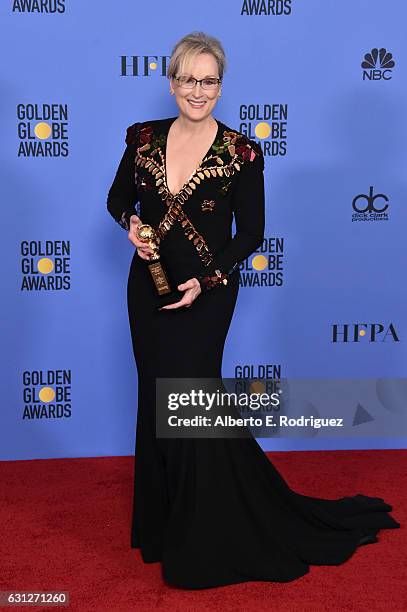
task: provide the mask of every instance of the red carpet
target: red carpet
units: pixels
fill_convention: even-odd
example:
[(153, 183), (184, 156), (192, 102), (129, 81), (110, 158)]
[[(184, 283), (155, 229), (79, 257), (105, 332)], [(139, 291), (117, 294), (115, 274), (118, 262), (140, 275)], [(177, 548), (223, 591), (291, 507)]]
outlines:
[[(2, 553), (1, 557), (0, 590), (69, 590), (71, 603), (69, 608), (51, 608), (55, 610), (105, 611), (194, 610), (319, 611), (344, 610), (348, 611), (381, 610), (403, 611), (407, 609), (407, 450), (370, 451), (269, 452), (270, 458), (292, 488), (303, 494), (331, 498), (359, 493), (381, 497), (393, 506), (392, 516), (402, 524), (400, 529), (379, 531), (379, 542), (359, 548), (348, 562), (340, 566), (311, 566), (310, 573), (291, 583), (252, 582), (200, 591), (179, 590), (162, 584), (159, 564), (143, 564), (139, 551), (129, 548), (129, 531), (132, 495), (133, 458), (124, 457), (0, 462), (3, 501), (0, 508)], [(48, 606), (36, 606), (27, 609), (48, 610)]]

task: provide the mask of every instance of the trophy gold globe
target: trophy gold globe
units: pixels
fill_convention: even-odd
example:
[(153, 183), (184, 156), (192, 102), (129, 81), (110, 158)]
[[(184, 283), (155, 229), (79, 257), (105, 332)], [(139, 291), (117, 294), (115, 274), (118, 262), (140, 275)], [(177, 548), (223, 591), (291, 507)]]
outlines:
[(150, 256), (150, 261), (147, 265), (151, 275), (154, 284), (157, 301), (157, 307), (159, 308), (165, 305), (180, 301), (184, 294), (176, 289), (170, 279), (170, 274), (164, 268), (160, 260), (159, 247), (160, 238), (157, 235), (152, 225), (142, 223), (138, 225), (136, 232), (138, 238), (149, 246), (153, 252)]

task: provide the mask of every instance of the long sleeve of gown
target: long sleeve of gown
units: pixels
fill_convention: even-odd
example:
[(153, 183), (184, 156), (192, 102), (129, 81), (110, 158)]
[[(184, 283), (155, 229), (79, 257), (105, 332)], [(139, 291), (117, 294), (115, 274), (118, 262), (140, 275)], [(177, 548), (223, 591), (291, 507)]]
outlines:
[(136, 152), (135, 137), (135, 131), (138, 124), (134, 124), (126, 130), (126, 147), (121, 159), (107, 197), (107, 210), (118, 224), (128, 232), (130, 228), (130, 216), (137, 213), (135, 206), (139, 199), (135, 178), (135, 156)]
[[(251, 141), (255, 155), (253, 159), (243, 164), (240, 169), (233, 196), (233, 208), (235, 219), (236, 232), (232, 239), (214, 257), (213, 261), (207, 266), (202, 267), (197, 276), (203, 290), (207, 290), (220, 285), (245, 259), (261, 245), (264, 237), (265, 219), (264, 157), (261, 148), (255, 141)], [(215, 274), (215, 270), (219, 270), (219, 274)]]

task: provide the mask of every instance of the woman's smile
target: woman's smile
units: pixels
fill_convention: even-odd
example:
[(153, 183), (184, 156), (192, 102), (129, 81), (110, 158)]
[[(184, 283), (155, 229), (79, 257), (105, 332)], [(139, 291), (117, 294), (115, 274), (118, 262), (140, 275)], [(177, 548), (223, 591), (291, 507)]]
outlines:
[(194, 108), (198, 109), (203, 108), (206, 103), (206, 101), (196, 101), (189, 99), (188, 101), (190, 105)]

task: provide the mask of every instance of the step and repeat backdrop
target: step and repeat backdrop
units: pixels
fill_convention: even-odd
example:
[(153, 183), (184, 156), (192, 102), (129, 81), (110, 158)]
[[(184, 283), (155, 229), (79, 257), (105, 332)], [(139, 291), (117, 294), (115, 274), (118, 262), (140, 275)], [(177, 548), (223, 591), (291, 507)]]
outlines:
[[(268, 0), (229, 0), (192, 3), (185, 0), (146, 2), (130, 0), (2, 0), (0, 8), (2, 59), (1, 131), (2, 273), (2, 359), (1, 460), (133, 454), (137, 409), (137, 373), (132, 351), (126, 301), (126, 283), (134, 247), (106, 209), (107, 194), (125, 146), (125, 130), (131, 123), (179, 114), (165, 75), (173, 45), (185, 34), (199, 29), (222, 40), (228, 63), (215, 117), (259, 142), (265, 155), (267, 222), (263, 246), (242, 263), (239, 299), (225, 349), (223, 377), (315, 381), (316, 396), (303, 395), (292, 408), (294, 417), (309, 416), (309, 424), (277, 429), (274, 436), (258, 438), (264, 450), (308, 449), (406, 448), (407, 444), (407, 279), (407, 191), (406, 170), (407, 40), (405, 36), (407, 5), (403, 0)], [(341, 417), (343, 427), (314, 427), (314, 420), (328, 416)]]

